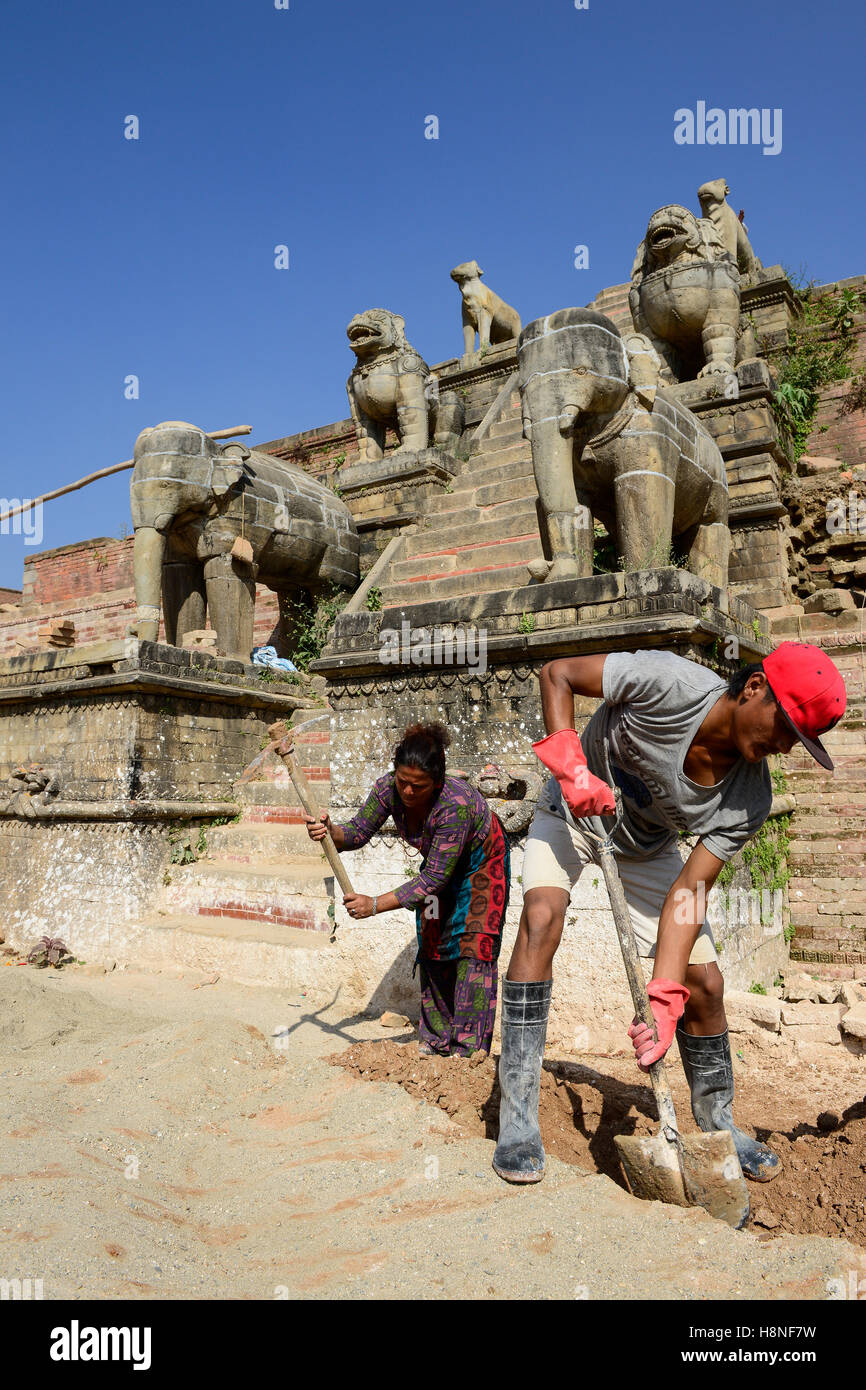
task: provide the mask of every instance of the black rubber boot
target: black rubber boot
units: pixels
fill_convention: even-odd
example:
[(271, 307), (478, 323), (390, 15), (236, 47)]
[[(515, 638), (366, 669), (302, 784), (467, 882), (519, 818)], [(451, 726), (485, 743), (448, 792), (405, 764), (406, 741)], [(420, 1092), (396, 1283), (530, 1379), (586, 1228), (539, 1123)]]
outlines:
[(540, 1181), (544, 1175), (545, 1157), (538, 1122), (541, 1065), (543, 1057), (552, 987), (552, 981), (532, 982), (514, 982), (504, 979), (502, 988), (501, 1049), (498, 1071), (501, 1092), (499, 1137), (492, 1161), (494, 1169), (501, 1178), (514, 1183), (532, 1183)]
[(687, 1080), (690, 1087), (693, 1116), (702, 1131), (707, 1132), (726, 1129), (730, 1131), (743, 1173), (749, 1179), (764, 1182), (772, 1180), (781, 1169), (780, 1160), (766, 1145), (750, 1137), (734, 1125), (731, 1111), (734, 1095), (734, 1082), (728, 1032), (710, 1036), (689, 1035), (677, 1027), (677, 1040)]

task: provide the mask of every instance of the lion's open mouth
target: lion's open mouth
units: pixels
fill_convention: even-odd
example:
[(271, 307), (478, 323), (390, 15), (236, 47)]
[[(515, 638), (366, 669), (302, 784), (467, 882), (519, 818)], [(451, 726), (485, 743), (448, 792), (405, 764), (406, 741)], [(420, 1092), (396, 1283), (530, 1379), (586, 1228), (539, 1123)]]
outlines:
[(348, 329), (348, 337), (352, 343), (364, 341), (381, 336), (379, 330), (363, 324), (351, 325)]
[(683, 236), (685, 231), (682, 228), (670, 225), (663, 225), (651, 231), (650, 238), (653, 247), (658, 248), (667, 246), (673, 241)]

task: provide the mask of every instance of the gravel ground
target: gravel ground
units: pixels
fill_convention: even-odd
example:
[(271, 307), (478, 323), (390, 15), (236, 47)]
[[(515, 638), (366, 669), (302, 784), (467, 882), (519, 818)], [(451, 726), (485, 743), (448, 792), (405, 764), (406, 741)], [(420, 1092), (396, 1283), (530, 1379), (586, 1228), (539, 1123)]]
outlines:
[(441, 1110), (393, 1085), (361, 1081), (324, 1059), (355, 1042), (384, 1036), (378, 1021), (345, 1017), (338, 1003), (317, 1012), (302, 998), (188, 974), (117, 971), (94, 978), (73, 967), (60, 972), (13, 965), (0, 969), (0, 1045), (4, 1099), (0, 1129), (0, 1278), (42, 1278), (45, 1298), (244, 1299), (303, 1298), (826, 1299), (828, 1279), (866, 1276), (865, 1253), (842, 1239), (790, 1236), (767, 1242), (716, 1223), (704, 1213), (639, 1203), (611, 1182), (551, 1157), (543, 1184), (519, 1189), (503, 1184), (491, 1170), (492, 1140), (464, 1136)]

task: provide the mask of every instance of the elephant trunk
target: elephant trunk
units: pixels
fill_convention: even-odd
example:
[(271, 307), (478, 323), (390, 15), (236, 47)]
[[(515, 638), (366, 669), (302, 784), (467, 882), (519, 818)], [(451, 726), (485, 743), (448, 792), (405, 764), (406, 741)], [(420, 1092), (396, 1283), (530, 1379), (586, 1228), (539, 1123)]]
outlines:
[(134, 576), (137, 611), (136, 628), (139, 640), (157, 642), (159, 628), (162, 578), (162, 568), (166, 545), (166, 535), (152, 527), (145, 526), (136, 529), (134, 543)]

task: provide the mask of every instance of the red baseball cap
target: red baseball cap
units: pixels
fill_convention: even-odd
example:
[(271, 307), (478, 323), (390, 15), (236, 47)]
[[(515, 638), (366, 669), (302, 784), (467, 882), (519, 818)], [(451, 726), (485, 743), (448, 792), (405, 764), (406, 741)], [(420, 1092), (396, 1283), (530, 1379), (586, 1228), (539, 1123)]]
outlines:
[(762, 660), (763, 669), (773, 694), (789, 726), (810, 753), (824, 767), (832, 771), (833, 763), (818, 737), (836, 725), (845, 713), (847, 697), (843, 678), (834, 663), (821, 648), (810, 644), (789, 641), (783, 643)]

